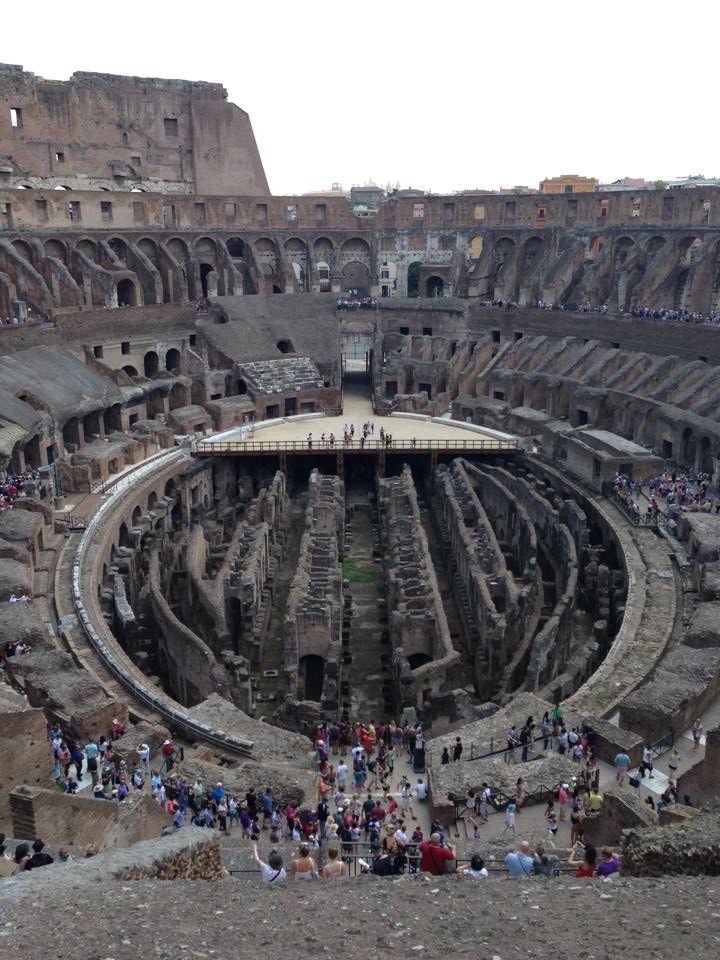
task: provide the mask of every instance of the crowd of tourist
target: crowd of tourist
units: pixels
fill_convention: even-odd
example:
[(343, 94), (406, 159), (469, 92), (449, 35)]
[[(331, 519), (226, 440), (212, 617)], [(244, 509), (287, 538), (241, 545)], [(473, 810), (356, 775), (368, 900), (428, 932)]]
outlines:
[[(676, 519), (680, 512), (691, 512), (720, 513), (720, 496), (710, 497), (708, 493), (710, 478), (707, 473), (699, 472), (694, 479), (675, 470), (665, 472), (659, 476), (646, 481), (636, 481), (621, 473), (617, 474), (612, 485), (615, 497), (633, 519), (637, 522), (655, 523), (661, 514), (672, 520)], [(637, 498), (645, 495), (649, 503), (643, 511)], [(665, 509), (661, 509), (659, 501), (663, 502)], [(645, 494), (643, 486), (648, 490)]]
[[(542, 310), (591, 314), (607, 315), (611, 313), (620, 317), (645, 318), (664, 321), (675, 321), (691, 323), (720, 323), (720, 312), (716, 311), (708, 313), (696, 311), (663, 308), (644, 305), (627, 310), (618, 310), (610, 311), (607, 304), (593, 305), (588, 301), (577, 303), (573, 302), (564, 304), (549, 302), (540, 299), (535, 303), (525, 304), (524, 307)], [(494, 299), (490, 298), (481, 301), (483, 306), (496, 307), (510, 311), (520, 306), (516, 301), (499, 298)]]
[(375, 310), (378, 306), (378, 302), (376, 298), (368, 297), (363, 298), (353, 297), (338, 297), (336, 300), (336, 309), (345, 311), (366, 310)]
[(39, 472), (31, 470), (20, 473), (16, 473), (12, 472), (6, 475), (4, 479), (0, 480), (0, 512), (12, 507), (15, 500), (23, 496), (22, 489), (22, 485), (27, 481), (37, 481), (41, 478)]

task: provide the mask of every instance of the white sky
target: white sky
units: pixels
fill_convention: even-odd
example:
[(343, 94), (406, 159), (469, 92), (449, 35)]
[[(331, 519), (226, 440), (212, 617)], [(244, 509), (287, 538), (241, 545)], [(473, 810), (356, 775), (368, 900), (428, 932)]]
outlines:
[(490, 3), (485, 0), (380, 0), (317, 2), (281, 0), (149, 1), (142, 5), (99, 0), (36, 0), (31, 6), (5, 1), (0, 24), (0, 59), (50, 79), (66, 79), (76, 70), (223, 82), (231, 100), (249, 112), (273, 194), (298, 193), (373, 180), (441, 192), (526, 184), (535, 187), (543, 177), (567, 173), (595, 176), (605, 183), (627, 175), (666, 180), (690, 174), (719, 175), (715, 50), (720, 21), (720, 4), (709, 0), (686, 4), (661, 0), (557, 0)]

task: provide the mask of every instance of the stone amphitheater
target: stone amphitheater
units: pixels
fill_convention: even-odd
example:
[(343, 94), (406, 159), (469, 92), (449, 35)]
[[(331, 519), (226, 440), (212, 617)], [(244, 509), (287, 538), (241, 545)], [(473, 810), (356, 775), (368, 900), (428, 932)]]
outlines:
[[(394, 192), (360, 203), (345, 195), (271, 196), (248, 116), (218, 84), (77, 73), (67, 82), (47, 81), (14, 65), (0, 65), (0, 823), (9, 854), (40, 836), (53, 855), (67, 847), (74, 863), (0, 876), (0, 956), (20, 941), (29, 957), (233, 956), (243, 948), (260, 957), (330, 949), (318, 905), (350, 957), (387, 949), (438, 957), (449, 949), (479, 957), (577, 956), (584, 926), (554, 909), (559, 896), (590, 916), (591, 956), (616, 958), (645, 932), (652, 958), (719, 955), (720, 805), (720, 188), (536, 194)], [(419, 825), (443, 831), (461, 869), (479, 851), (491, 871), (479, 898), (467, 876), (358, 876), (357, 844), (344, 848), (351, 887), (325, 883), (321, 897), (262, 886), (248, 840), (189, 825), (173, 830), (173, 815), (144, 788), (117, 802), (94, 799), (85, 757), (81, 790), (67, 793), (67, 770), (55, 774), (50, 728), (81, 747), (112, 735), (116, 764), (134, 766), (143, 743), (170, 799), (179, 782), (222, 783), (236, 797), (269, 786), (279, 808), (316, 809), (322, 785), (315, 748), (319, 729), (393, 723), (422, 731), (422, 754), (397, 766), (428, 784)], [(554, 711), (589, 744), (604, 803), (585, 820), (585, 842), (621, 853), (621, 876), (587, 882), (561, 866), (571, 846), (567, 824), (549, 838), (544, 810), (585, 769), (540, 722)], [(557, 850), (559, 877), (505, 881), (503, 811), (519, 794), (525, 802), (516, 837)], [(488, 783), (499, 808), (474, 837), (472, 798)], [(616, 782), (618, 754), (655, 775)], [(455, 762), (440, 759), (459, 737), (465, 750)], [(506, 750), (510, 728), (530, 732), (516, 747)], [(288, 863), (296, 846), (283, 839), (278, 845)]]

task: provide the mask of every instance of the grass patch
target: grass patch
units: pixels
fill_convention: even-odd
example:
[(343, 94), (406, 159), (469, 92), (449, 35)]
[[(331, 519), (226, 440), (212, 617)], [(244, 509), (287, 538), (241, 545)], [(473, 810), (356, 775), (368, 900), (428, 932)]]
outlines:
[(343, 565), (343, 578), (351, 583), (375, 583), (378, 577), (378, 573), (375, 567), (370, 564), (360, 562), (352, 558), (345, 558)]

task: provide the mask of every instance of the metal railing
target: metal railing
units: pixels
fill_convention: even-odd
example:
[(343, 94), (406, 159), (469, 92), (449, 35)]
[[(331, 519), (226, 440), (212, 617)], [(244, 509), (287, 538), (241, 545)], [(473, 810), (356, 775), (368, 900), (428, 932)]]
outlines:
[(276, 453), (280, 452), (303, 453), (332, 453), (336, 452), (365, 453), (404, 451), (499, 451), (518, 450), (519, 442), (513, 439), (501, 440), (492, 438), (472, 439), (394, 439), (389, 443), (376, 439), (367, 440), (363, 445), (359, 440), (347, 443), (337, 439), (333, 444), (329, 441), (285, 440), (263, 441), (258, 440), (240, 441), (196, 441), (192, 446), (193, 453), (211, 455), (217, 455), (231, 453)]

